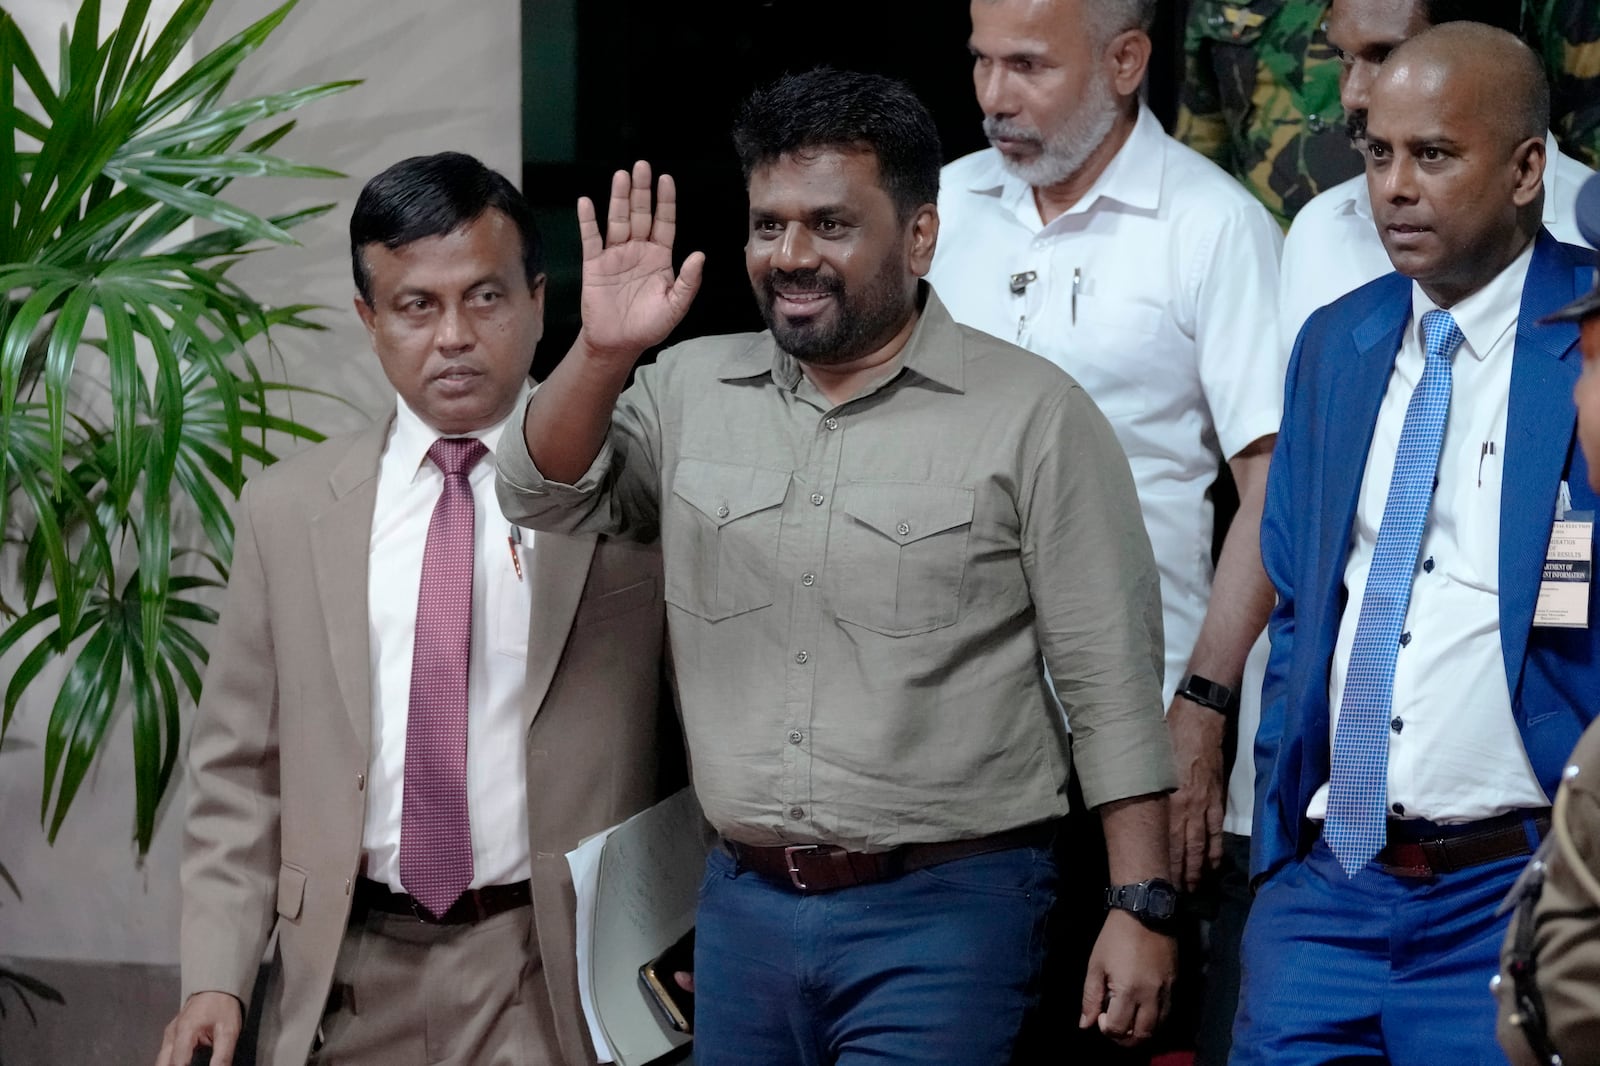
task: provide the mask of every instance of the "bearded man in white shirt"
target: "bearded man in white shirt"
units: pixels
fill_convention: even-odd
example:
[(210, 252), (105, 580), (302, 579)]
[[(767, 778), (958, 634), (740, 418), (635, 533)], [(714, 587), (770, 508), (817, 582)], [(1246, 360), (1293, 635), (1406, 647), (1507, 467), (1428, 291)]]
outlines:
[[(1013, 341), (1057, 363), (1082, 384), (1109, 419), (1130, 461), (1161, 577), (1165, 634), (1165, 695), (1181, 780), (1172, 807), (1172, 867), (1190, 889), (1222, 858), (1223, 738), (1249, 648), (1264, 626), (1274, 598), (1259, 561), (1258, 532), (1267, 468), (1279, 420), (1284, 360), (1277, 344), (1276, 284), (1280, 231), (1265, 210), (1220, 168), (1167, 136), (1137, 95), (1150, 54), (1154, 0), (974, 0), (971, 8), (975, 87), (991, 148), (948, 164), (941, 178), (941, 235), (930, 279), (959, 321)], [(1213, 574), (1211, 488), (1225, 459), (1239, 491), (1240, 503)]]

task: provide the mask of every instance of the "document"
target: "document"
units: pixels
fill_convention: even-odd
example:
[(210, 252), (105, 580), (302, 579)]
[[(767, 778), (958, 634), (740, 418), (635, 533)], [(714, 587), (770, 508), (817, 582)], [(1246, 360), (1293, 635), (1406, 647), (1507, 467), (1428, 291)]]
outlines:
[(691, 1036), (673, 1031), (651, 1005), (639, 979), (639, 968), (667, 949), (692, 927), (706, 855), (716, 841), (691, 789), (684, 789), (653, 807), (585, 841), (566, 855), (572, 873), (577, 905), (576, 955), (581, 1002), (599, 1061), (640, 1066), (690, 1041)]

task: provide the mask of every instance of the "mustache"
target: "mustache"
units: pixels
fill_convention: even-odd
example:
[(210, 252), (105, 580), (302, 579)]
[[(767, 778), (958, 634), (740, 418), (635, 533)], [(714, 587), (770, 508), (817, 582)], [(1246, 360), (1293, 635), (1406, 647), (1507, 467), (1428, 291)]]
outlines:
[(998, 139), (1025, 142), (1040, 146), (1044, 139), (1035, 131), (1022, 126), (1009, 119), (987, 115), (983, 121), (982, 126), (985, 136), (992, 140)]
[(842, 292), (844, 287), (841, 279), (831, 273), (825, 274), (816, 267), (794, 271), (772, 270), (765, 279), (764, 287), (768, 294), (774, 294), (780, 287), (788, 291), (814, 292), (834, 294)]

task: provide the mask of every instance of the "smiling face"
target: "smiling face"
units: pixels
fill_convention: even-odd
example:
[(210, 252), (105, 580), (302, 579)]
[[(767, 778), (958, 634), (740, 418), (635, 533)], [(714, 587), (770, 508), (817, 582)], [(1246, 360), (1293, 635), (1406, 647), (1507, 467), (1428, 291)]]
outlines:
[(442, 435), (460, 435), (490, 427), (508, 415), (527, 376), (542, 329), (543, 277), (530, 284), (525, 273), (520, 235), (513, 221), (492, 207), (468, 224), (442, 236), (422, 238), (394, 249), (371, 243), (363, 248), (373, 299), (370, 305), (358, 295), (355, 303), (386, 376), (409, 407)]
[(938, 224), (933, 205), (924, 205), (902, 222), (888, 192), (880, 185), (877, 158), (869, 151), (821, 148), (786, 154), (751, 171), (748, 190), (750, 228), (746, 251), (747, 269), (760, 310), (780, 347), (800, 361), (821, 365), (845, 364), (880, 349), (904, 326), (915, 310), (916, 282), (929, 268)]

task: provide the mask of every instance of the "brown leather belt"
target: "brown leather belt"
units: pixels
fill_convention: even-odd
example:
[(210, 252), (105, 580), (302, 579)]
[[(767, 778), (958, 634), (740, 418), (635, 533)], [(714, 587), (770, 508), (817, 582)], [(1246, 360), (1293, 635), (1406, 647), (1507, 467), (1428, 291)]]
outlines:
[(356, 883), (353, 899), (352, 920), (369, 911), (412, 917), (426, 924), (448, 925), (475, 924), (506, 911), (531, 904), (531, 888), (528, 880), (467, 890), (442, 916), (434, 917), (422, 904), (409, 894), (391, 891), (387, 885), (360, 876)]
[(1549, 808), (1514, 812), (1462, 826), (1419, 825), (1405, 820), (1390, 819), (1387, 824), (1387, 844), (1372, 861), (1385, 872), (1400, 877), (1427, 877), (1454, 872), (1502, 859), (1531, 855), (1537, 846), (1537, 840), (1530, 841), (1525, 822), (1532, 817), (1540, 839), (1548, 832), (1550, 825)]
[(802, 893), (816, 893), (889, 880), (919, 869), (961, 859), (1021, 847), (1050, 847), (1057, 828), (1053, 821), (970, 839), (946, 842), (909, 844), (883, 852), (852, 852), (833, 845), (807, 844), (781, 846), (751, 846), (724, 839), (723, 844), (741, 868)]

